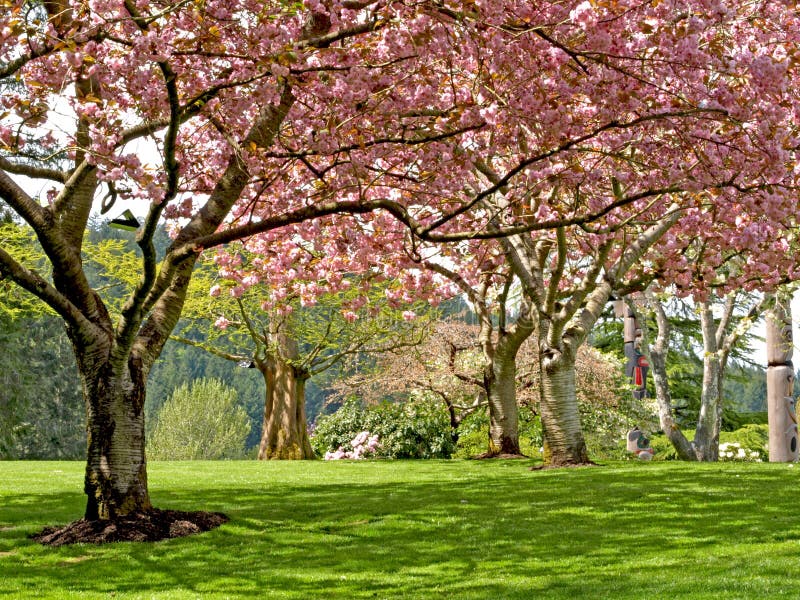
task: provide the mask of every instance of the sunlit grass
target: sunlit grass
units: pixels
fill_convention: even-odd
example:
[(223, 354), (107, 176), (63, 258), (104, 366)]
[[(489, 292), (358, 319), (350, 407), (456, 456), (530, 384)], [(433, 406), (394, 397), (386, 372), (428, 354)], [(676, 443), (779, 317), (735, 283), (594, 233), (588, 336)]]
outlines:
[(148, 469), (153, 502), (160, 508), (223, 511), (232, 518), (228, 524), (205, 534), (152, 544), (124, 543), (101, 546), (42, 547), (26, 537), (47, 525), (62, 524), (82, 515), (82, 464), (61, 462), (0, 462), (0, 598), (299, 598), (754, 598), (799, 596), (800, 524), (797, 519), (799, 467), (776, 464), (738, 464), (620, 463), (601, 467), (530, 472), (528, 461), (260, 462), (153, 462)]

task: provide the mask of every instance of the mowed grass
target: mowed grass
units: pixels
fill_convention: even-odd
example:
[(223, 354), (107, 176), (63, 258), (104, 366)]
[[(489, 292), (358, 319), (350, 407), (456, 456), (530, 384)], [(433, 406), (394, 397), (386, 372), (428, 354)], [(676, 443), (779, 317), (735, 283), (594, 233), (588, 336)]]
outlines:
[(8, 598), (481, 598), (733, 598), (800, 597), (800, 520), (798, 516), (800, 466), (780, 464), (742, 464), (618, 463), (598, 467), (531, 472), (524, 461), (268, 462), (152, 462), (149, 471), (152, 500), (161, 508), (224, 511), (232, 521), (210, 533), (156, 543), (126, 543), (45, 548), (26, 537), (47, 525), (62, 524), (82, 515), (82, 464), (67, 462), (0, 462), (0, 598)]

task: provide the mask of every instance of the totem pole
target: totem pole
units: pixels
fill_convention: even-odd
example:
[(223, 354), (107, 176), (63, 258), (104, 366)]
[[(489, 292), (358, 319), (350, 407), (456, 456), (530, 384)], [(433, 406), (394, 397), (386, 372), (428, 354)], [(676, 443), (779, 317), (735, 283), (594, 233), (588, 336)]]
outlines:
[(625, 371), (634, 386), (633, 397), (640, 400), (646, 397), (646, 378), (649, 367), (646, 357), (641, 353), (642, 331), (639, 326), (635, 312), (622, 300), (615, 300), (615, 316), (623, 318), (623, 328), (624, 352), (627, 359)]
[(793, 395), (794, 373), (792, 358), (793, 351), (791, 310), (790, 306), (791, 296), (778, 291), (775, 295), (775, 306), (767, 313), (766, 326), (766, 340), (768, 364), (767, 371), (767, 394), (769, 433), (769, 462), (794, 462), (798, 460), (798, 428)]

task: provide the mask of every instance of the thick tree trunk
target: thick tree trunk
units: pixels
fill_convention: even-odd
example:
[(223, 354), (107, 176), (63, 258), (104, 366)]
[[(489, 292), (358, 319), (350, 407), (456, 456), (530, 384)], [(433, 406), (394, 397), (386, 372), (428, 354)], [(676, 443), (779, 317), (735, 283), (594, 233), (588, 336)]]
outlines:
[(497, 353), (492, 362), (485, 377), (485, 383), (488, 399), (490, 421), (488, 457), (503, 454), (520, 455), (519, 434), (519, 415), (516, 394), (516, 363), (515, 356), (503, 356)]
[(545, 444), (545, 464), (552, 466), (561, 466), (590, 463), (581, 425), (576, 392), (575, 362), (566, 355), (562, 355), (555, 359), (542, 361), (541, 376), (541, 400), (540, 411)]
[(305, 410), (305, 383), (308, 378), (308, 373), (294, 364), (299, 355), (297, 342), (279, 331), (271, 333), (271, 339), (275, 346), (266, 359), (256, 361), (258, 367), (264, 376), (266, 387), (264, 419), (258, 458), (261, 460), (272, 459), (296, 460), (316, 458), (309, 440)]
[(89, 520), (112, 520), (130, 513), (152, 509), (148, 492), (145, 453), (144, 410), (145, 390), (144, 379), (139, 368), (126, 368), (124, 373), (116, 374), (106, 367), (93, 376), (83, 375), (87, 414), (87, 426), (88, 442), (85, 488), (87, 499), (85, 518)]

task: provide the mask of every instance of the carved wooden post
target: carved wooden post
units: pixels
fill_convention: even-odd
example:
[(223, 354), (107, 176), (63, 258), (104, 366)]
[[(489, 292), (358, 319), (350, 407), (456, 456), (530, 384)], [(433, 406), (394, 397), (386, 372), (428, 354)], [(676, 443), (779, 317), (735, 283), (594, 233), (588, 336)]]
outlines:
[(646, 378), (649, 365), (646, 358), (640, 351), (642, 332), (635, 313), (623, 300), (615, 300), (615, 313), (617, 317), (623, 317), (623, 328), (624, 352), (627, 359), (626, 368), (626, 374), (636, 388), (633, 392), (634, 398), (639, 399), (646, 397)]
[(793, 343), (792, 339), (791, 296), (778, 292), (775, 296), (775, 306), (767, 313), (766, 326), (766, 340), (768, 364), (767, 371), (767, 393), (769, 432), (769, 462), (793, 462), (798, 460), (798, 431), (793, 394), (794, 372), (792, 360)]

